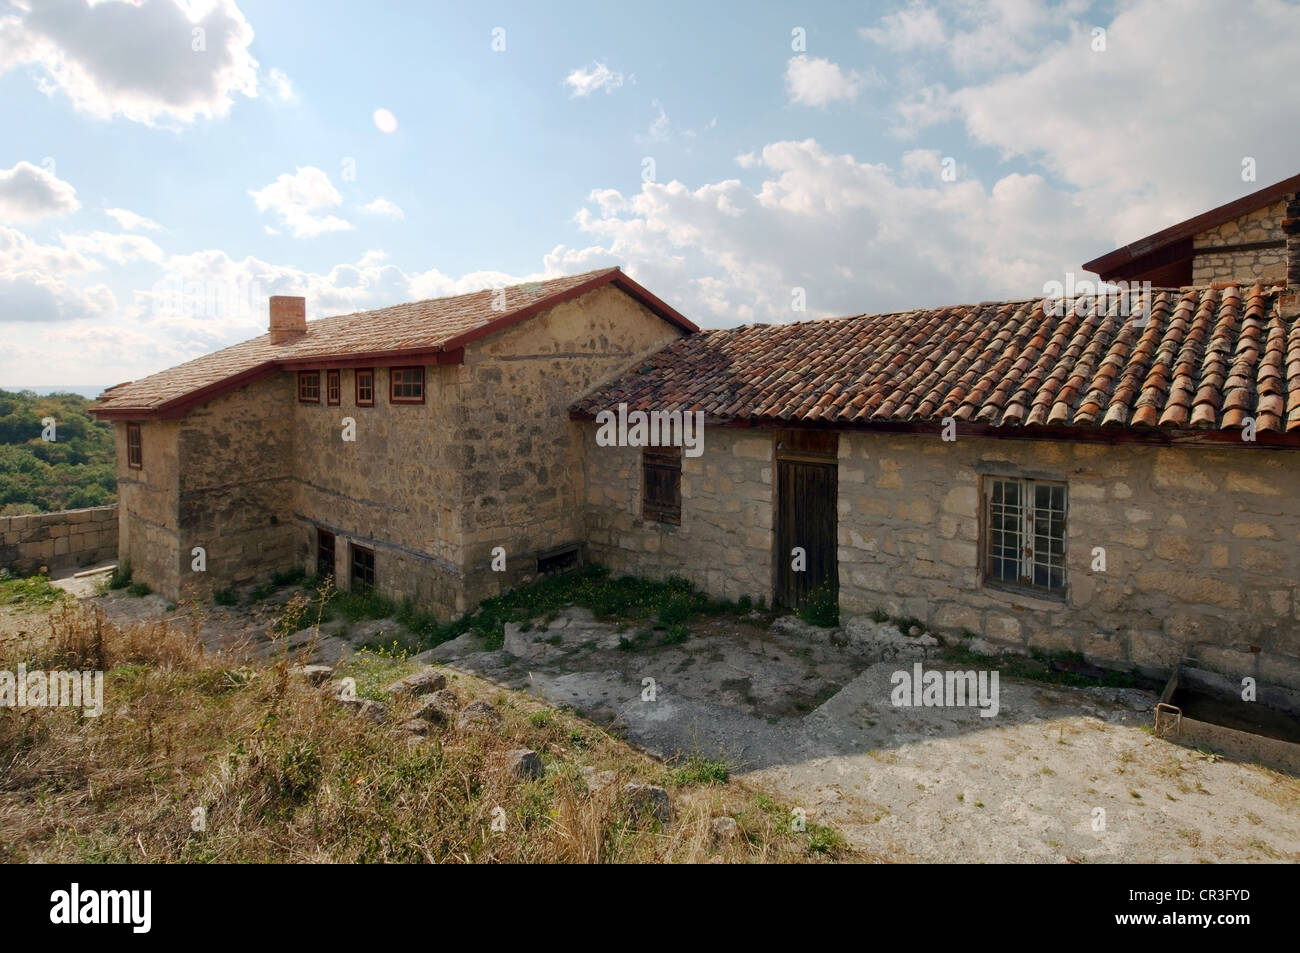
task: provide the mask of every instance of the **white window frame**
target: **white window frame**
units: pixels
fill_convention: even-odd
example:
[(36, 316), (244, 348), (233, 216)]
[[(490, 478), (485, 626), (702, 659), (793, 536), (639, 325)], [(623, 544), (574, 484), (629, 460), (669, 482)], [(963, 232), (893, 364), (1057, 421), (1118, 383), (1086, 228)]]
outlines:
[[(1064, 598), (1068, 588), (1067, 555), (1069, 504), (1068, 484), (1064, 481), (993, 475), (983, 477), (984, 484), (981, 545), (983, 583), (1000, 588), (1011, 588), (1051, 597)], [(1017, 579), (1006, 579), (994, 573), (994, 544), (1001, 529), (994, 524), (995, 488), (1000, 484), (1016, 484), (1019, 490), (1018, 563)], [(1061, 504), (1059, 509), (1049, 504), (1045, 510), (1036, 505), (1036, 489), (1043, 486), (1061, 489)], [(1052, 525), (1054, 518), (1059, 524), (1060, 553), (1051, 553)], [(1035, 568), (1046, 568), (1048, 585), (1035, 582)], [(1052, 568), (1060, 569), (1060, 585), (1051, 584)], [(1045, 556), (1040, 551), (1040, 540), (1046, 540), (1048, 551)], [(1039, 533), (1037, 529), (1046, 520), (1046, 532)]]

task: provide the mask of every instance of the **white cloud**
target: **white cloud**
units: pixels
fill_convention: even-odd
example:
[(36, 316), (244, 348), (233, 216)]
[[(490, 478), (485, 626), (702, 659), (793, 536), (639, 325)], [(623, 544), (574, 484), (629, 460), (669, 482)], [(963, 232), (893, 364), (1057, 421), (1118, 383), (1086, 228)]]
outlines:
[(650, 102), (656, 113), (645, 135), (636, 134), (633, 139), (641, 144), (650, 144), (678, 139), (688, 142), (692, 141), (702, 134), (716, 128), (718, 120), (716, 116), (705, 126), (698, 128), (679, 128), (672, 123), (660, 101), (656, 98)]
[(322, 214), (324, 210), (337, 207), (342, 204), (342, 197), (325, 172), (314, 166), (298, 167), (294, 174), (284, 173), (263, 189), (249, 191), (259, 211), (271, 210), (279, 216), (295, 237), (312, 237), (328, 232), (352, 229), (351, 223), (334, 215)]
[[(6, 322), (32, 323), (59, 322), (98, 316), (111, 312), (116, 304), (111, 291), (104, 284), (79, 289), (72, 279), (96, 269), (99, 265), (74, 248), (67, 246), (42, 245), (17, 230), (0, 226), (0, 314)], [(5, 352), (8, 359), (15, 334), (7, 334)], [(24, 368), (20, 363), (13, 368), (14, 374)]]
[(389, 110), (385, 108), (379, 108), (374, 111), (373, 116), (373, 121), (377, 129), (386, 134), (394, 133), (398, 127), (398, 121), (394, 114)]
[(158, 222), (126, 209), (111, 208), (105, 210), (105, 214), (113, 218), (122, 229), (129, 231), (143, 230), (154, 231), (161, 230), (162, 226)]
[(946, 36), (945, 24), (936, 10), (919, 2), (912, 2), (905, 8), (881, 17), (879, 27), (862, 28), (859, 32), (862, 37), (877, 44), (902, 51), (906, 51), (939, 46), (945, 42)]
[(131, 234), (118, 234), (99, 231), (85, 234), (61, 236), (66, 247), (89, 257), (105, 259), (116, 264), (123, 264), (135, 261), (161, 262), (165, 256), (163, 250), (151, 240), (143, 236)]
[[(1025, 67), (934, 97), (916, 124), (955, 115), (976, 142), (1038, 165), (1078, 192), (1079, 200), (1108, 224), (1107, 236), (1087, 257), (1108, 250), (1106, 242), (1125, 243), (1296, 172), (1295, 156), (1300, 154), (1300, 125), (1279, 118), (1277, 92), (1294, 87), (1294, 49), (1300, 46), (1300, 19), (1294, 5), (1272, 0), (1243, 0), (1226, 19), (1214, 0), (1193, 0), (1173, 6), (1154, 0), (1140, 0), (1116, 15), (1106, 27), (1107, 50), (1092, 52), (1090, 25), (1074, 23), (1061, 38), (1040, 48)], [(1241, 159), (1248, 156), (1258, 160), (1258, 183), (1241, 182)], [(1205, 103), (1232, 103), (1232, 108), (1205, 113)], [(1189, 134), (1209, 122), (1213, 134)]]
[[(901, 159), (902, 172), (826, 151), (815, 140), (776, 142), (745, 158), (751, 168), (762, 169), (763, 181), (752, 189), (731, 178), (689, 189), (680, 182), (650, 183), (628, 197), (615, 190), (595, 190), (575, 221), (595, 242), (581, 250), (558, 246), (545, 260), (548, 271), (572, 271), (618, 263), (688, 315), (714, 325), (884, 310), (1000, 298), (1029, 298), (1041, 294), (1043, 282), (1077, 266), (1094, 247), (1100, 225), (1085, 209), (1035, 175), (1007, 175), (988, 188), (973, 179), (940, 182), (938, 152), (913, 151)], [(809, 315), (790, 312), (793, 288), (807, 289)]]
[(879, 83), (879, 78), (874, 72), (866, 76), (854, 70), (843, 71), (839, 65), (824, 58), (812, 58), (802, 54), (790, 58), (785, 75), (786, 90), (792, 103), (817, 107), (823, 107), (834, 101), (855, 99), (865, 85)]
[(623, 73), (612, 70), (604, 63), (598, 61), (593, 63), (588, 67), (581, 67), (573, 69), (564, 80), (565, 85), (570, 86), (572, 98), (589, 96), (593, 93), (602, 89), (608, 94), (621, 87), (625, 81)]
[(188, 123), (197, 118), (227, 115), (236, 93), (251, 97), (257, 96), (257, 63), (248, 51), (254, 32), (233, 0), (213, 0), (184, 6), (176, 0), (103, 0), (89, 5), (83, 0), (43, 0), (0, 20), (0, 72), (25, 64), (36, 67), (40, 89), (51, 95), (61, 91), (76, 109), (104, 119), (116, 116), (151, 125), (166, 121)]
[(363, 207), (365, 210), (374, 214), (390, 217), (400, 220), (404, 218), (404, 211), (396, 204), (382, 197), (378, 197)]
[(281, 70), (277, 68), (271, 68), (268, 74), (268, 86), (275, 99), (284, 102), (297, 102), (299, 98), (298, 94), (290, 78)]
[(74, 187), (45, 169), (20, 160), (9, 170), (0, 170), (0, 221), (15, 223), (31, 222), (50, 216), (76, 211), (80, 206)]

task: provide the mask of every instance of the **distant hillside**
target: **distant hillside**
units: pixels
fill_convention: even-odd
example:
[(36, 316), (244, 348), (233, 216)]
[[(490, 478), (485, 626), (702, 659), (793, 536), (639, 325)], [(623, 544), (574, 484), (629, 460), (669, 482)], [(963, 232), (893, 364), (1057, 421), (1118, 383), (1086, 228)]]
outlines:
[[(92, 402), (77, 394), (67, 393), (38, 396), (30, 391), (15, 392), (0, 390), (0, 515), (13, 515), (101, 505), (115, 502), (114, 441), (112, 425), (95, 421), (85, 409)], [(42, 440), (42, 418), (55, 418), (54, 442)]]

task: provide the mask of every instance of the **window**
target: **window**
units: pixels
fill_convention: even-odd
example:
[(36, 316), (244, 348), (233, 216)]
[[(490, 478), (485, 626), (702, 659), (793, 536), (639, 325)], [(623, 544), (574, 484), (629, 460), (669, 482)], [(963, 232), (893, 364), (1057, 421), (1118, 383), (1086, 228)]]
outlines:
[(327, 405), (339, 405), (341, 401), (341, 372), (337, 370), (331, 370), (326, 372), (327, 378)]
[(357, 369), (355, 373), (355, 397), (357, 406), (374, 406), (374, 369)]
[(353, 544), (351, 548), (351, 573), (352, 589), (364, 590), (373, 588), (375, 584), (375, 573), (374, 554), (373, 550)]
[(127, 438), (127, 458), (129, 467), (135, 469), (142, 469), (142, 441), (140, 423), (128, 423), (126, 428)]
[(320, 371), (300, 371), (298, 377), (298, 399), (300, 403), (320, 403)]
[(424, 403), (424, 367), (395, 367), (390, 370), (390, 403)]
[(318, 543), (317, 562), (316, 572), (319, 577), (334, 576), (335, 572), (335, 537), (333, 533), (317, 528)]
[(1025, 587), (1062, 596), (1066, 587), (1065, 548), (1067, 499), (1066, 484), (1023, 479), (987, 478), (986, 483), (986, 580), (998, 584)]
[(681, 471), (681, 447), (649, 447), (642, 450), (643, 489), (642, 500), (642, 514), (644, 519), (667, 524), (681, 525), (681, 498), (680, 493)]

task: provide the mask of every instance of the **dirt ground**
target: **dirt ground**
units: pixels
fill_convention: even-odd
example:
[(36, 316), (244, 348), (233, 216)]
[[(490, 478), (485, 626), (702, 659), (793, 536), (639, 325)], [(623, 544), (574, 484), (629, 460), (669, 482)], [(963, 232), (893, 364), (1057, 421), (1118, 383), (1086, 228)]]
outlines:
[[(852, 639), (790, 621), (720, 619), (691, 624), (690, 637), (682, 644), (662, 645), (662, 632), (644, 635), (593, 619), (585, 609), (573, 608), (527, 632), (509, 625), (503, 649), (489, 652), (468, 635), (419, 656), (571, 708), (664, 759), (693, 753), (727, 760), (737, 776), (805, 810), (808, 822), (831, 825), (856, 846), (880, 855), (925, 862), (1110, 862), (1147, 863), (1300, 861), (1300, 780), (1262, 767), (1234, 762), (1155, 738), (1150, 732), (1155, 694), (1135, 689), (1063, 687), (1001, 677), (998, 714), (986, 719), (976, 707), (895, 707), (890, 699), (893, 673), (948, 668), (928, 640)], [(281, 598), (258, 607), (205, 608), (200, 637), (213, 648), (262, 639)], [(121, 620), (155, 617), (168, 609), (164, 599), (80, 592)], [(325, 633), (321, 656), (331, 662), (394, 623), (354, 624), (344, 634)]]
[(1287, 775), (1184, 748), (1149, 734), (1155, 694), (1135, 689), (1057, 687), (1034, 681), (1000, 679), (1000, 712), (987, 719), (974, 707), (895, 707), (891, 702), (892, 674), (916, 664), (948, 671), (933, 648), (882, 660), (877, 646), (838, 645), (801, 626), (781, 631), (732, 620), (694, 627), (687, 643), (620, 651), (613, 627), (592, 622), (584, 610), (571, 610), (543, 632), (508, 632), (506, 651), (474, 653), (472, 643), (433, 652), (453, 665), (576, 709), (599, 722), (617, 725), (631, 741), (664, 758), (688, 752), (726, 758), (746, 780), (805, 809), (808, 820), (838, 828), (854, 845), (875, 853), (926, 862), (1220, 862), (1300, 860), (1300, 781)]

